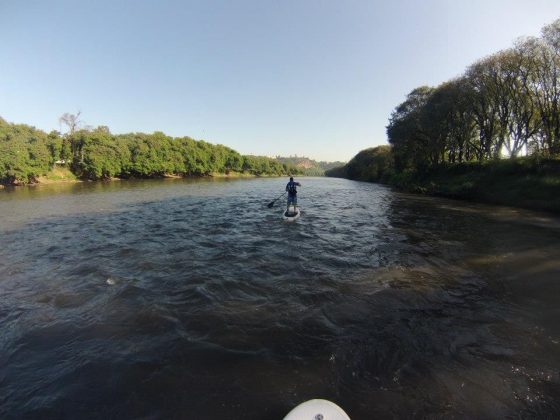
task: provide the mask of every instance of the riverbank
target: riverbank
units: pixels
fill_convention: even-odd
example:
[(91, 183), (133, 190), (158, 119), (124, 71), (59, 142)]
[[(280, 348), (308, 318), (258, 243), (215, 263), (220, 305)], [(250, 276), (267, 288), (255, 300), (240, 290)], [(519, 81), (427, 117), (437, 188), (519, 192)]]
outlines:
[(391, 175), (385, 179), (386, 183), (400, 190), (404, 191), (471, 201), (555, 212), (560, 213), (560, 159), (542, 159), (531, 157), (513, 159), (492, 161), (442, 165), (424, 172), (408, 172)]
[(55, 184), (73, 183), (88, 182), (86, 181), (95, 182), (120, 181), (130, 179), (134, 179), (167, 178), (171, 179), (194, 178), (253, 178), (274, 177), (279, 175), (252, 174), (252, 173), (230, 171), (227, 173), (222, 173), (214, 172), (207, 175), (188, 175), (166, 174), (162, 176), (146, 177), (137, 178), (133, 177), (129, 178), (116, 177), (112, 177), (99, 180), (95, 180), (81, 179), (71, 172), (70, 169), (63, 167), (57, 167), (42, 176), (36, 177), (33, 183), (0, 184), (0, 190), (8, 187), (48, 185)]
[(77, 182), (81, 182), (81, 180), (67, 168), (62, 166), (56, 166), (46, 174), (37, 178), (36, 180), (38, 184), (49, 184), (58, 183)]
[(361, 151), (346, 165), (326, 172), (327, 176), (385, 184), (401, 191), (478, 202), (560, 213), (560, 158), (544, 158), (535, 156), (477, 162), (457, 163), (447, 163), (421, 170), (405, 170), (400, 172), (396, 171), (390, 146), (379, 146)]

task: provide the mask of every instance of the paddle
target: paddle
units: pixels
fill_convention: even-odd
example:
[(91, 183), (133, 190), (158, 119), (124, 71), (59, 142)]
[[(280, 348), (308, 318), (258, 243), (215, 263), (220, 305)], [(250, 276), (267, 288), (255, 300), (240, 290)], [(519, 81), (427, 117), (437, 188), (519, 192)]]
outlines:
[(280, 198), (286, 194), (286, 193), (285, 191), (282, 195), (270, 202), (267, 206), (268, 208), (272, 208), (277, 200), (281, 199)]

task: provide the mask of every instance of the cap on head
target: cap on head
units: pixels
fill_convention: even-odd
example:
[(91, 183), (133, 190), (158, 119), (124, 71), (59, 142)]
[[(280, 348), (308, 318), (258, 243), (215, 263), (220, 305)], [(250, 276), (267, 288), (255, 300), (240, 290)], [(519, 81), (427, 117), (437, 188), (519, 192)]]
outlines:
[(290, 177), (290, 181), (293, 181), (293, 177)]

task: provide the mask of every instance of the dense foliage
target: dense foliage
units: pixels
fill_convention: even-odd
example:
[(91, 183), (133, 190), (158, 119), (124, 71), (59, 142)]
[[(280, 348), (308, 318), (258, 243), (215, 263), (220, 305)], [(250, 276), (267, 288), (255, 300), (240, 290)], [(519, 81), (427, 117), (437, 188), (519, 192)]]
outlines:
[(81, 178), (94, 180), (115, 177), (157, 177), (169, 175), (188, 176), (205, 176), (218, 173), (227, 174), (234, 172), (256, 175), (275, 175), (300, 174), (297, 169), (267, 157), (245, 156), (223, 145), (215, 145), (187, 137), (173, 138), (159, 132), (151, 134), (136, 133), (113, 135), (106, 126), (90, 130), (75, 130), (74, 125), (65, 136), (55, 132), (47, 134), (30, 126), (11, 124), (0, 118), (0, 182), (4, 184), (13, 184), (34, 182), (38, 177), (45, 174), (56, 164), (69, 166), (73, 173)]
[(394, 109), (387, 129), (388, 139), (393, 148), (394, 163), (397, 171), (422, 170), (448, 162), (468, 162), (526, 155), (555, 156), (560, 154), (560, 19), (544, 28), (540, 38), (527, 38), (516, 43), (514, 47), (482, 59), (468, 68), (463, 76), (436, 87), (419, 87), (410, 92), (405, 101)]
[(53, 153), (59, 150), (59, 144), (56, 134), (50, 135), (26, 125), (18, 124), (9, 124), (0, 117), (0, 183), (10, 183), (15, 184), (19, 182), (27, 182), (35, 179), (46, 172), (54, 164)]
[(367, 149), (360, 152), (345, 165), (333, 168), (329, 170), (325, 171), (325, 175), (335, 177), (341, 177), (355, 180), (359, 180), (373, 182), (387, 182), (393, 173), (393, 159), (390, 146), (380, 146)]

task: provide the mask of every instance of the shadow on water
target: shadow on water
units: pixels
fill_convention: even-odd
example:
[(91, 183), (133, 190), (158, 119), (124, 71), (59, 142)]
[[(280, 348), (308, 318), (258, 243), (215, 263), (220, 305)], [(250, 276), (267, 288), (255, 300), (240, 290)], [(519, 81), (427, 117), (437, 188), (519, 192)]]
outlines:
[[(53, 216), (41, 219), (34, 211), (0, 231), (0, 329), (0, 418), (80, 417), (205, 418), (282, 418), (295, 404), (310, 398), (326, 398), (338, 402), (353, 418), (496, 417), (559, 417), (560, 409), (559, 252), (559, 222), (530, 213), (514, 214), (511, 210), (396, 194), (380, 186), (341, 180), (305, 179), (300, 198), (303, 214), (299, 222), (291, 224), (281, 221), (281, 208), (266, 209), (271, 190), (284, 188), (281, 179), (209, 183), (148, 183), (121, 185), (113, 190), (47, 195), (34, 202), (37, 208), (51, 207)], [(84, 203), (95, 208), (87, 213)]]

